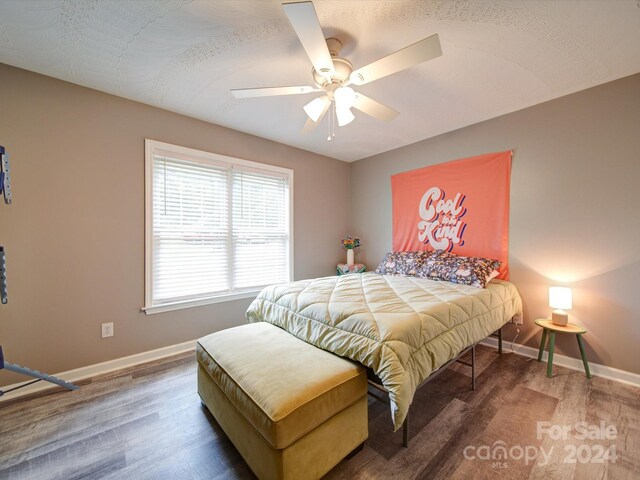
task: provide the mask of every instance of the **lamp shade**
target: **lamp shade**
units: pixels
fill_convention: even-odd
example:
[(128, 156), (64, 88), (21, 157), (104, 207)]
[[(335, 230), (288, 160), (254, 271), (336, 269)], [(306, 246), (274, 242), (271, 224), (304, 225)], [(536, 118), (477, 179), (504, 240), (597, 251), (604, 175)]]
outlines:
[(567, 287), (549, 287), (549, 305), (551, 308), (564, 310), (572, 308), (572, 290)]
[(334, 97), (336, 104), (336, 109), (348, 109), (352, 107), (354, 103), (356, 95), (354, 90), (349, 87), (339, 87), (334, 93)]
[(349, 108), (336, 108), (336, 115), (338, 123), (340, 127), (344, 126), (352, 122), (355, 118), (355, 117)]
[(317, 122), (318, 120), (326, 110), (329, 106), (330, 102), (329, 98), (325, 96), (314, 99), (303, 107), (308, 116), (312, 121)]

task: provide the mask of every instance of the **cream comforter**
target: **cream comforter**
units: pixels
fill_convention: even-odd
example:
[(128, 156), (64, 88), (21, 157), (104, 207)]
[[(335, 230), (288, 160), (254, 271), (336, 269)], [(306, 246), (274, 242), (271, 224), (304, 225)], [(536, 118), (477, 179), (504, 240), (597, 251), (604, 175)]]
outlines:
[(282, 328), (301, 339), (320, 348), (357, 361), (373, 369), (389, 392), (392, 417), (396, 429), (402, 425), (418, 385), (432, 373), (467, 347), (481, 340), (499, 328), (514, 316), (521, 313), (521, 299), (514, 285), (506, 281), (494, 280), (484, 289), (405, 276), (384, 276), (371, 273), (364, 273), (299, 281), (265, 287), (246, 312), (249, 322), (266, 321)]

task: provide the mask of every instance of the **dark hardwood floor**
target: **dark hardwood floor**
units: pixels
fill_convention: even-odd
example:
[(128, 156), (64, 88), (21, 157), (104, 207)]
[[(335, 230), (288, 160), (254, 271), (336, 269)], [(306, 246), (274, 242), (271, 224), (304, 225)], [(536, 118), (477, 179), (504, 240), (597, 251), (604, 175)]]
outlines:
[[(471, 391), (468, 367), (455, 365), (417, 392), (411, 412), (410, 448), (402, 448), (402, 433), (392, 433), (388, 406), (370, 401), (370, 435), (363, 451), (339, 464), (326, 478), (335, 479), (458, 479), (481, 478), (520, 479), (640, 479), (640, 390), (596, 377), (589, 381), (582, 373), (556, 367), (554, 379), (545, 377), (545, 364), (511, 354), (498, 356), (492, 348), (478, 347), (479, 372), (476, 392)], [(209, 413), (201, 406), (195, 384), (195, 358), (190, 355), (113, 373), (84, 383), (77, 392), (55, 390), (46, 395), (0, 403), (0, 479), (234, 479), (255, 478)], [(580, 440), (576, 423), (582, 421), (591, 428), (613, 425), (617, 430), (613, 438)], [(548, 422), (555, 434), (564, 425), (572, 429), (565, 436), (554, 440), (549, 434), (537, 435), (537, 422)], [(500, 453), (499, 445), (506, 447), (507, 458), (484, 459), (486, 455)], [(609, 461), (600, 462), (608, 450)]]

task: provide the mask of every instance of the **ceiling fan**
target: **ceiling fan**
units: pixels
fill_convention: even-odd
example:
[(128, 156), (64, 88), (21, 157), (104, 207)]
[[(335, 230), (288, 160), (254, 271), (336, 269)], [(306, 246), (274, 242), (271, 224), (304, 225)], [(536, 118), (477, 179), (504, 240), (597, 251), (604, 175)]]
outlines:
[[(309, 132), (317, 126), (332, 106), (339, 126), (347, 125), (356, 118), (350, 108), (354, 108), (379, 120), (391, 121), (400, 113), (354, 90), (348, 85), (362, 85), (398, 72), (442, 55), (439, 39), (437, 34), (428, 37), (354, 71), (352, 64), (347, 60), (338, 56), (342, 46), (341, 42), (334, 38), (325, 39), (312, 1), (283, 3), (282, 7), (312, 63), (313, 86), (294, 86), (233, 89), (231, 91), (235, 98), (246, 98), (324, 92), (303, 107), (309, 117), (302, 132)], [(333, 139), (330, 133), (328, 140)]]

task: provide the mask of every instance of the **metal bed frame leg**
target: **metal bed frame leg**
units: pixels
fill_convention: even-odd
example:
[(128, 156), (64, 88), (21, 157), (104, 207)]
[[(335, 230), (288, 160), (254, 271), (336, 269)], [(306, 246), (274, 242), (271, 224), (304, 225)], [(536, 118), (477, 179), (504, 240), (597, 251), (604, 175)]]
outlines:
[[(476, 390), (476, 346), (475, 344), (463, 350), (457, 357), (450, 360), (435, 371), (416, 388), (420, 388), (444, 371), (449, 366), (455, 362), (461, 363), (472, 368), (472, 390)], [(368, 381), (369, 386), (368, 390), (368, 394), (375, 399), (389, 405), (389, 399), (375, 392), (379, 391), (388, 396), (388, 390), (381, 384), (370, 378)], [(409, 422), (410, 416), (408, 411), (402, 426), (403, 432), (403, 447), (408, 449), (409, 439)], [(459, 359), (466, 354), (471, 350), (471, 363)]]
[(407, 415), (403, 424), (403, 446), (404, 448), (408, 448), (408, 429), (409, 417), (409, 413), (407, 413)]
[(473, 345), (471, 350), (472, 362), (471, 368), (472, 370), (472, 390), (475, 391), (476, 387), (476, 354), (475, 345)]
[(502, 330), (502, 326), (498, 331), (498, 343), (499, 343), (498, 347), (498, 351), (499, 355), (502, 355), (503, 353), (503, 347)]

